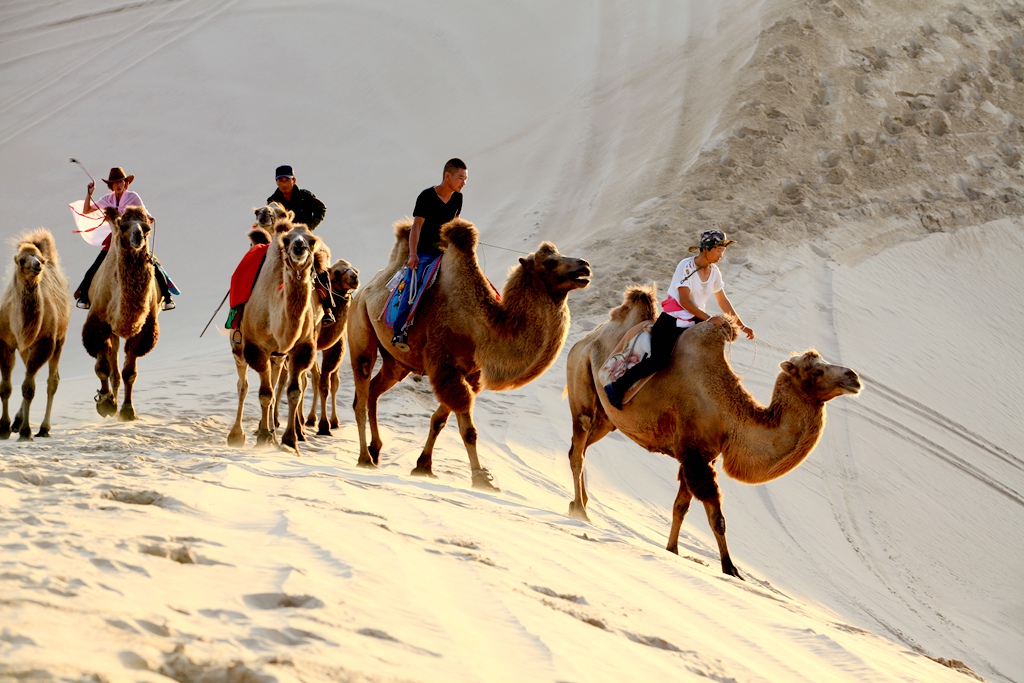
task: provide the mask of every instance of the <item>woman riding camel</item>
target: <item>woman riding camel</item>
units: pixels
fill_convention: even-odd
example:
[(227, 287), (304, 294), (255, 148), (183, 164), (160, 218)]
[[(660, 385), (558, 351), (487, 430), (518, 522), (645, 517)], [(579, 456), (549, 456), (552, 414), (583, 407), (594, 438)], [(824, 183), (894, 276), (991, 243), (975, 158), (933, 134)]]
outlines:
[(723, 278), (717, 263), (724, 257), (725, 249), (735, 241), (727, 239), (722, 230), (707, 230), (700, 234), (700, 247), (690, 247), (688, 251), (700, 253), (680, 261), (673, 275), (667, 298), (661, 302), (663, 310), (651, 329), (651, 354), (629, 369), (619, 378), (604, 387), (611, 405), (621, 410), (624, 394), (637, 381), (668, 366), (678, 337), (700, 322), (709, 321), (719, 326), (727, 323), (721, 316), (713, 316), (704, 310), (713, 293), (722, 312), (732, 316), (750, 340), (754, 338), (754, 331), (742, 323), (725, 293)]
[[(126, 175), (122, 167), (115, 167), (110, 170), (109, 177), (103, 181), (112, 191), (93, 202), (91, 197), (95, 187), (94, 181), (87, 185), (87, 193), (82, 210), (83, 214), (102, 212), (107, 208), (114, 208), (120, 216), (128, 206), (137, 206), (143, 209), (152, 223), (156, 220), (146, 209), (138, 194), (128, 189), (136, 175), (130, 174)], [(75, 293), (78, 308), (86, 309), (90, 308), (89, 291), (92, 280), (109, 251), (111, 235), (108, 235), (102, 244), (101, 252), (87, 271), (80, 286)], [(176, 307), (172, 299), (167, 279), (161, 268), (154, 267), (155, 277), (164, 301), (163, 310), (170, 310)]]

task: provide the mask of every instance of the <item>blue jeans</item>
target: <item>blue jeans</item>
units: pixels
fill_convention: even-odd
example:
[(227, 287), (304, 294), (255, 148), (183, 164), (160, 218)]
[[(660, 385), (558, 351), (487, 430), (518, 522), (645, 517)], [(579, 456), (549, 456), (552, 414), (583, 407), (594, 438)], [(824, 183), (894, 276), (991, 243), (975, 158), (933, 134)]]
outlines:
[[(407, 282), (406, 287), (401, 298), (393, 329), (396, 335), (404, 331), (406, 326), (408, 317), (413, 303), (410, 299), (411, 288)], [(429, 254), (417, 253), (419, 261), (416, 270), (417, 296), (421, 292), (423, 287), (425, 286), (424, 277), (427, 271), (436, 259), (440, 257), (440, 254)]]

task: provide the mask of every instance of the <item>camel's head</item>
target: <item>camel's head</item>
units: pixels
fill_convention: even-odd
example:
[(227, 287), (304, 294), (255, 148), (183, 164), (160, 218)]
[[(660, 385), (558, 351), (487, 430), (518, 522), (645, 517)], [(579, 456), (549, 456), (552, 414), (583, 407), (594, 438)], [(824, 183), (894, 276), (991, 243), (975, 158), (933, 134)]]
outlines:
[(261, 228), (269, 232), (273, 232), (275, 224), (280, 220), (286, 220), (290, 222), (294, 220), (294, 212), (287, 210), (278, 202), (271, 202), (268, 205), (254, 209), (256, 220), (254, 227)]
[(329, 275), (332, 289), (336, 295), (346, 298), (352, 295), (350, 294), (359, 287), (359, 274), (357, 269), (344, 259), (339, 259), (329, 268)]
[(583, 259), (567, 257), (559, 253), (556, 247), (549, 242), (543, 242), (537, 251), (530, 255), (519, 259), (524, 272), (540, 280), (548, 291), (563, 293), (588, 286), (590, 282), (591, 272), (589, 263)]
[(24, 242), (19, 245), (19, 249), (14, 258), (17, 275), (22, 281), (29, 285), (36, 285), (41, 278), (47, 259), (36, 245), (28, 242)]
[(862, 385), (859, 377), (854, 370), (841, 366), (827, 363), (816, 350), (810, 350), (781, 363), (781, 368), (792, 380), (799, 391), (808, 397), (824, 402), (841, 395), (856, 395), (861, 391)]
[(306, 271), (313, 267), (316, 252), (322, 248), (322, 241), (318, 238), (303, 224), (294, 224), (284, 221), (280, 221), (275, 225), (280, 243), (280, 248), (289, 268), (295, 271)]
[(136, 252), (148, 248), (148, 237), (152, 229), (151, 223), (145, 210), (137, 206), (129, 206), (120, 216), (116, 216), (116, 210), (108, 208), (107, 213), (108, 222), (113, 226), (113, 231), (120, 243), (122, 250)]

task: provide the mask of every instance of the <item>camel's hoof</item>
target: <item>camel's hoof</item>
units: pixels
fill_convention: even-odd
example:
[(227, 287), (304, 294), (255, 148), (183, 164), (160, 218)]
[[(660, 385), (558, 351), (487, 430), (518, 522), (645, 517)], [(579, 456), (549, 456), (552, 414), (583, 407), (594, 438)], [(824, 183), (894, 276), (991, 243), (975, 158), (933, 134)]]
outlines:
[(41, 427), (39, 431), (34, 435), (38, 438), (49, 438), (50, 436), (49, 428)]
[(312, 417), (307, 418), (305, 422), (306, 427), (311, 427), (317, 424), (317, 421), (315, 416), (310, 416)]
[(493, 480), (493, 476), (484, 468), (479, 468), (481, 469), (474, 470), (472, 476), (472, 487), (478, 489), (496, 492), (500, 492), (500, 489), (494, 486), (491, 482)]
[(319, 436), (333, 436), (330, 428), (326, 422), (321, 422), (318, 429), (317, 434)]
[(285, 441), (283, 438), (279, 448), (282, 452), (283, 451), (293, 455), (297, 457), (302, 456), (294, 442)]
[(340, 420), (337, 418), (332, 418), (329, 422), (329, 424), (332, 429), (336, 429), (340, 427)]
[(24, 430), (19, 433), (19, 437), (18, 442), (28, 441), (32, 441), (34, 440), (30, 430)]
[(584, 506), (577, 504), (575, 500), (570, 502), (568, 513), (569, 516), (585, 522), (590, 523), (590, 520), (585, 510)]
[(264, 429), (260, 429), (257, 434), (257, 447), (273, 447), (277, 445), (277, 441), (273, 432)]
[(438, 477), (433, 473), (431, 469), (417, 466), (409, 473), (413, 476), (425, 477), (434, 478)]
[(119, 420), (126, 422), (138, 420), (138, 415), (131, 404), (125, 404), (121, 409), (118, 416)]
[(8, 440), (10, 437), (12, 432), (8, 429), (4, 429), (6, 430), (0, 430), (0, 440)]
[(358, 467), (367, 468), (373, 469), (378, 467), (377, 463), (372, 460), (368, 457), (360, 456), (356, 463)]
[(234, 447), (236, 448), (244, 446), (246, 442), (246, 434), (240, 429), (236, 430), (232, 430), (227, 437), (227, 443), (230, 447)]
[(17, 415), (14, 419), (10, 427), (11, 432), (20, 432), (22, 425), (22, 419), (20, 415)]
[(730, 562), (727, 563), (723, 562), (722, 567), (723, 573), (729, 575), (733, 576), (738, 579), (746, 581), (740, 573), (736, 567)]
[(117, 412), (117, 407), (114, 401), (112, 394), (108, 393), (102, 393), (98, 392), (94, 398), (96, 405), (97, 412), (103, 417), (107, 417), (112, 415)]

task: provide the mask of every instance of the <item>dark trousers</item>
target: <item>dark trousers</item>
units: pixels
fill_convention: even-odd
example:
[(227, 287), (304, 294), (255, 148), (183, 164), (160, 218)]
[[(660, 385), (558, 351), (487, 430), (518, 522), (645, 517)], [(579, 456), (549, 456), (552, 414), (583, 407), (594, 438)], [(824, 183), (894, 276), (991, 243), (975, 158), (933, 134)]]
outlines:
[(612, 384), (621, 396), (636, 382), (667, 367), (671, 361), (674, 347), (677, 340), (687, 328), (681, 328), (677, 326), (677, 319), (664, 311), (656, 320), (651, 331), (651, 355), (627, 370), (619, 379), (615, 380)]
[[(81, 283), (75, 293), (75, 299), (89, 304), (89, 290), (93, 279), (100, 266), (108, 254), (108, 250), (101, 250), (92, 264), (87, 271)], [(154, 274), (159, 290), (164, 301), (169, 301), (171, 297), (166, 277), (160, 268), (154, 267)]]

